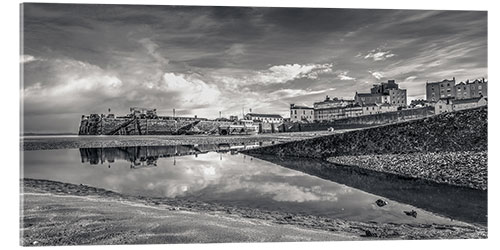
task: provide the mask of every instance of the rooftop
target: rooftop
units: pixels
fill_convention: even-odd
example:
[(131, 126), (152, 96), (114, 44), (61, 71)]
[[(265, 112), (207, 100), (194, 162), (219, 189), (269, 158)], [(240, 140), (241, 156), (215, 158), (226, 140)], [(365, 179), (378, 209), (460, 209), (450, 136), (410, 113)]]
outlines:
[(312, 107), (305, 106), (295, 105), (291, 105), (292, 106), (289, 108), (293, 109), (315, 109)]
[(246, 116), (260, 117), (277, 118), (284, 118), (280, 115), (276, 114), (267, 114), (251, 113), (247, 113)]
[(477, 97), (477, 98), (461, 99), (457, 99), (453, 101), (453, 104), (458, 104), (473, 103), (477, 102), (484, 97)]

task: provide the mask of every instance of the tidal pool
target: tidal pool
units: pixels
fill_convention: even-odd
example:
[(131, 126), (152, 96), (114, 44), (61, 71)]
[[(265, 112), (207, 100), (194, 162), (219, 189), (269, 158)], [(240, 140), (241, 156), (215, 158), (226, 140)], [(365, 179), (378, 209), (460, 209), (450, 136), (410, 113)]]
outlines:
[[(259, 145), (187, 145), (180, 146), (93, 148), (29, 151), (23, 152), (24, 166), (22, 170), (23, 177), (89, 185), (125, 194), (153, 197), (163, 197), (196, 200), (236, 206), (294, 213), (307, 214), (357, 221), (387, 223), (462, 224), (445, 216), (418, 208), (414, 205), (394, 200), (389, 197), (374, 194), (327, 178), (322, 178), (284, 166), (278, 160), (270, 161), (239, 153), (234, 150), (252, 147)], [(379, 198), (387, 201), (388, 205), (379, 208), (375, 203)], [(418, 213), (416, 218), (407, 215), (403, 212), (414, 210)]]

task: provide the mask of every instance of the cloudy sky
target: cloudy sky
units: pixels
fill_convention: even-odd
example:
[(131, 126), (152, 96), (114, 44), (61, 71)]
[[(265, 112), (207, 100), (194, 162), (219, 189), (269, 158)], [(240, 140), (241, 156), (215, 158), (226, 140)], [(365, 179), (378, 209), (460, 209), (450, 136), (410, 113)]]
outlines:
[(40, 4), (23, 4), (23, 49), (20, 60), (24, 79), (21, 89), (21, 96), (24, 107), (25, 132), (76, 132), (82, 114), (107, 113), (109, 107), (114, 114), (125, 114), (131, 106), (158, 108), (159, 115), (171, 115), (173, 107), (179, 115), (215, 118), (222, 112), (223, 116), (241, 115), (242, 110), (265, 113), (279, 113), (288, 118), (289, 103), (310, 105), (314, 102), (323, 100), (326, 95), (352, 99), (356, 91), (365, 92), (374, 84), (392, 79), (408, 90), (409, 100), (425, 97), (425, 82), (455, 77), (459, 81), (487, 77), (487, 13), (474, 11), (391, 10), (279, 8), (240, 8), (218, 7), (87, 5)]

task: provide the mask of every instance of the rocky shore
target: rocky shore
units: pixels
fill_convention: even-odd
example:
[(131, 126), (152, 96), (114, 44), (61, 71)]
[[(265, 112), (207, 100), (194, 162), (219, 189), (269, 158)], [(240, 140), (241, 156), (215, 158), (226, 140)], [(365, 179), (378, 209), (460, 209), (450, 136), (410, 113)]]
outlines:
[(419, 153), (397, 154), (367, 155), (338, 156), (328, 158), (327, 161), (337, 164), (351, 166), (355, 166), (372, 170), (392, 173), (414, 178), (420, 178), (430, 180), (437, 182), (483, 190), (487, 190), (487, 151), (476, 152), (466, 151), (464, 152), (441, 152)]
[(329, 157), (352, 155), (397, 154), (439, 152), (458, 152), (471, 151), (476, 152), (487, 151), (488, 146), (487, 125), (487, 107), (473, 109), (447, 113), (421, 119), (341, 133), (306, 139), (299, 141), (292, 141), (277, 145), (247, 150), (249, 154), (266, 154), (284, 156), (290, 156), (325, 159)]
[[(295, 229), (316, 230), (320, 233), (333, 233), (331, 240), (335, 239), (342, 240), (371, 238), (372, 239), (435, 239), (444, 238), (448, 239), (463, 238), (487, 238), (486, 228), (466, 224), (460, 225), (449, 225), (391, 224), (366, 223), (326, 218), (310, 215), (284, 213), (282, 212), (227, 206), (190, 200), (161, 198), (152, 198), (124, 195), (106, 190), (83, 185), (77, 185), (45, 180), (23, 179), (22, 183), (24, 208), (21, 227), (21, 231), (23, 235), (22, 244), (27, 245), (38, 244), (53, 245), (66, 244), (63, 239), (88, 232), (88, 228), (94, 228), (97, 224), (111, 228), (118, 227), (113, 223), (126, 223), (127, 218), (117, 218), (111, 219), (104, 216), (95, 215), (85, 218), (84, 226), (73, 226), (76, 222), (69, 223), (64, 220), (74, 220), (75, 216), (69, 216), (65, 213), (77, 214), (86, 212), (76, 202), (62, 202), (66, 199), (75, 199), (75, 197), (90, 198), (101, 202), (103, 206), (107, 206), (106, 202), (117, 202), (158, 209), (167, 212), (174, 212), (168, 216), (180, 215), (184, 212), (201, 213), (207, 215), (213, 215), (240, 220), (248, 219), (278, 225), (291, 226)], [(52, 207), (45, 205), (46, 201), (39, 202), (43, 209), (38, 206), (31, 205), (27, 208), (26, 204), (37, 202), (32, 199), (57, 199), (59, 204), (66, 203), (65, 207), (56, 206)], [(58, 232), (61, 227), (53, 223), (62, 223), (74, 230), (64, 235)], [(44, 219), (48, 213), (53, 213), (59, 218), (56, 222)], [(128, 232), (117, 230), (111, 232), (115, 238), (119, 238)], [(89, 239), (85, 238), (72, 237), (75, 241)], [(109, 241), (94, 242), (91, 244), (105, 244)], [(156, 220), (154, 225), (161, 226), (161, 221)], [(154, 232), (149, 232), (152, 238), (157, 237)], [(107, 244), (118, 244), (121, 242), (111, 241)], [(29, 194), (43, 194), (44, 196), (34, 196)], [(73, 244), (85, 244), (85, 242), (73, 242)], [(64, 232), (68, 232), (69, 228), (65, 228)], [(45, 225), (46, 222), (53, 225)], [(127, 224), (127, 227), (135, 227)], [(155, 241), (144, 241), (150, 243)], [(144, 218), (152, 217), (148, 215)], [(58, 229), (54, 230), (55, 225)]]
[(486, 151), (474, 152), (466, 151), (464, 152), (442, 152), (395, 154), (371, 155), (351, 155), (331, 157), (327, 161), (337, 164), (351, 166), (355, 166), (372, 170), (392, 173), (414, 178), (420, 178), (437, 182), (483, 190), (487, 190), (488, 186), (488, 155)]

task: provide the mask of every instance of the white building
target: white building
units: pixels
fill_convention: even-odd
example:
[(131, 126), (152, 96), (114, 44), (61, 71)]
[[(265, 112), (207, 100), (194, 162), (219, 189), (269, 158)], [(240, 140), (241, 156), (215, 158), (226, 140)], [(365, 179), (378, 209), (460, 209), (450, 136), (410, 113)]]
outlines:
[(476, 97), (478, 98), (458, 99), (442, 99), (437, 102), (434, 107), (435, 109), (435, 114), (439, 114), (449, 112), (461, 110), (474, 108), (484, 106), (488, 105), (487, 104), (487, 98), (485, 97)]
[(314, 119), (314, 108), (305, 106), (301, 106), (293, 104), (290, 104), (290, 121), (293, 122), (312, 122)]
[(245, 116), (245, 120), (249, 120), (258, 121), (265, 123), (283, 123), (283, 118), (281, 115), (275, 114), (263, 114), (251, 113), (247, 113)]

